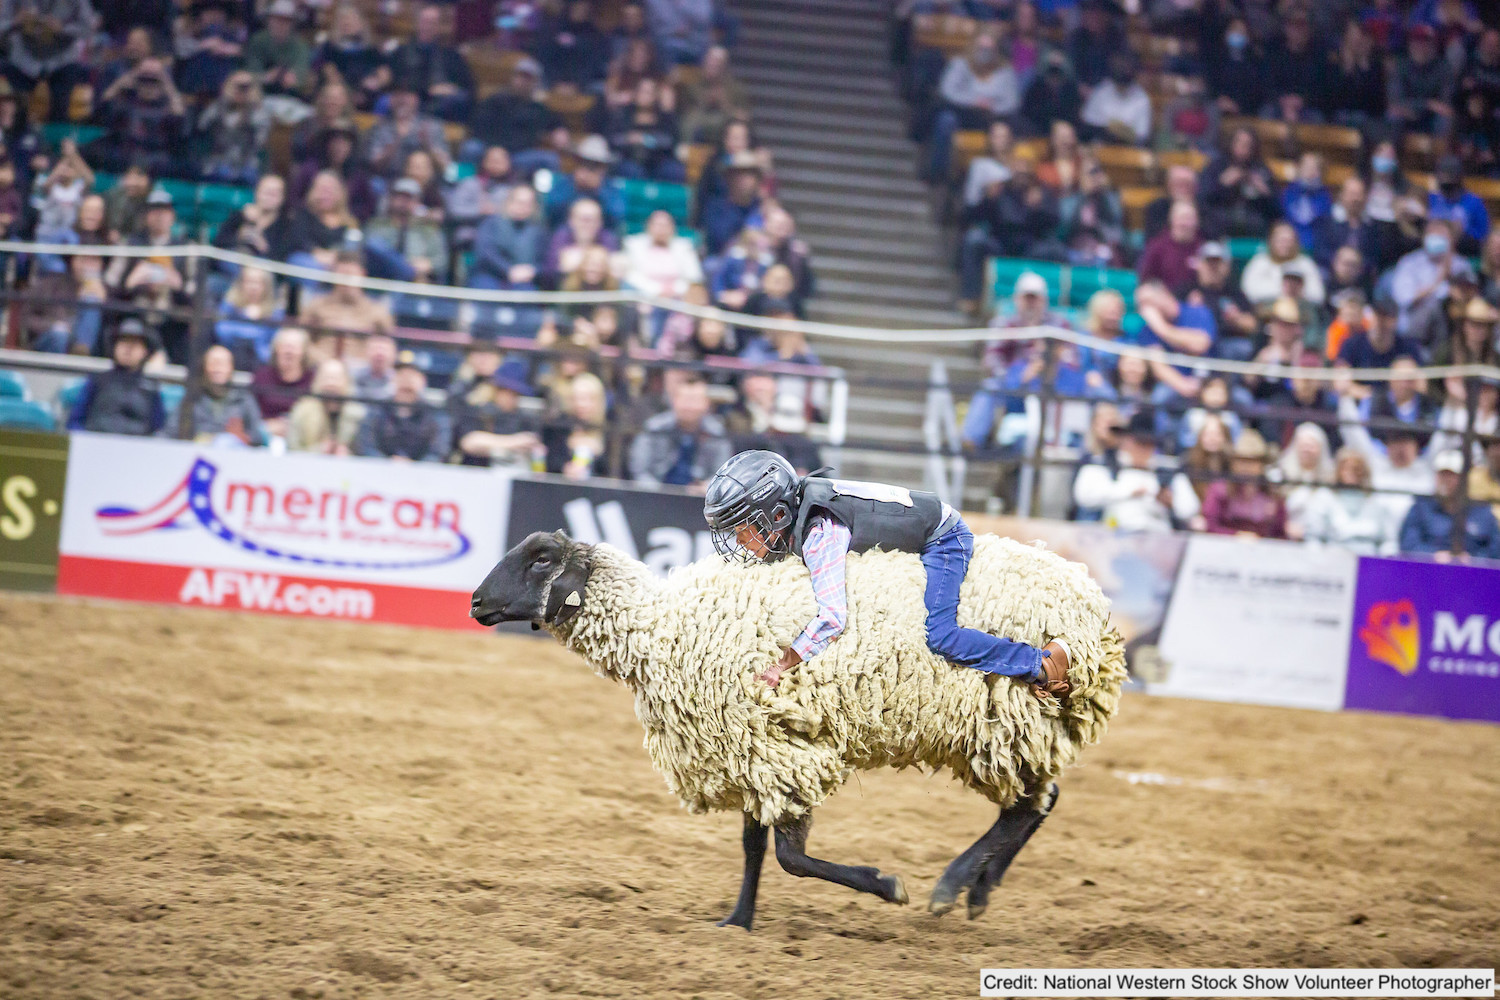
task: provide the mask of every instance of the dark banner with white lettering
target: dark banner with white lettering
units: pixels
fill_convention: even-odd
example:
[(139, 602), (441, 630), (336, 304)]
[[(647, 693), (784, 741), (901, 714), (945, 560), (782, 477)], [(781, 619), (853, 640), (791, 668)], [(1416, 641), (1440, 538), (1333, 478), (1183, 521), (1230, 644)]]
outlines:
[(532, 532), (564, 529), (573, 539), (589, 543), (605, 542), (639, 559), (659, 575), (713, 554), (711, 539), (703, 518), (702, 498), (682, 493), (608, 487), (557, 480), (540, 481), (516, 479), (513, 483), (505, 548), (512, 547)]

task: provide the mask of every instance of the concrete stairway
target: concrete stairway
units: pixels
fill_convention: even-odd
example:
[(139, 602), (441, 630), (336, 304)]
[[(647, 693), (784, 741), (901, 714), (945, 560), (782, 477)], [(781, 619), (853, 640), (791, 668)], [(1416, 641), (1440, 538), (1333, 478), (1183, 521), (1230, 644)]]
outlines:
[[(889, 4), (884, 0), (735, 0), (732, 7), (742, 26), (733, 58), (735, 75), (750, 89), (756, 133), (773, 154), (780, 198), (797, 219), (799, 233), (812, 247), (819, 288), (809, 307), (810, 319), (859, 326), (897, 329), (946, 328), (970, 325), (953, 307), (956, 296), (954, 272), (925, 187), (916, 176), (917, 147), (905, 135), (906, 111), (892, 83), (886, 36)], [(844, 367), (853, 378), (925, 379), (933, 357), (945, 357), (952, 367), (971, 373), (975, 351), (971, 345), (917, 346), (814, 338), (813, 347), (826, 362)], [(849, 439), (920, 445), (924, 395), (922, 389), (862, 388), (851, 386)], [(840, 457), (840, 474), (922, 486), (924, 457), (849, 447)]]

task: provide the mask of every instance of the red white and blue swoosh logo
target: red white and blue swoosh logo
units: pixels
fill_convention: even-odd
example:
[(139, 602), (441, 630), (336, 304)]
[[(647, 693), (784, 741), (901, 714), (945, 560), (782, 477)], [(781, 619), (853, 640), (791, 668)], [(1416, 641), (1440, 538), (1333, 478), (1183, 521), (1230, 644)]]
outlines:
[(235, 529), (215, 507), (213, 489), (218, 470), (209, 460), (198, 458), (186, 475), (164, 498), (150, 507), (135, 509), (122, 506), (105, 506), (96, 509), (95, 519), (103, 534), (114, 537), (145, 535), (152, 532), (190, 529), (196, 524), (223, 543), (257, 555), (301, 565), (369, 570), (409, 570), (439, 565), (461, 559), (472, 549), (471, 540), (455, 525), (440, 528), (446, 539), (440, 554), (424, 554), (421, 558), (389, 561), (348, 559), (288, 550), (280, 543), (272, 545), (256, 540), (246, 529)]

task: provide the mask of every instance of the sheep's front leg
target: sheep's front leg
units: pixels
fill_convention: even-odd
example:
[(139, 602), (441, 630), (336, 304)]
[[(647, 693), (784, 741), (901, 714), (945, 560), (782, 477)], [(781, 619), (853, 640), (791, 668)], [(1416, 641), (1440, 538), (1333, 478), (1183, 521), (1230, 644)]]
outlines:
[(794, 876), (819, 878), (875, 895), (890, 902), (905, 904), (909, 900), (900, 876), (882, 876), (875, 867), (842, 865), (809, 857), (804, 851), (811, 824), (811, 814), (804, 814), (801, 818), (775, 827), (776, 856), (783, 869)]
[(730, 915), (718, 922), (718, 926), (736, 926), (751, 931), (759, 881), (768, 838), (768, 828), (758, 822), (753, 814), (746, 812), (744, 816), (742, 841), (745, 858), (745, 865), (742, 883), (736, 906)]

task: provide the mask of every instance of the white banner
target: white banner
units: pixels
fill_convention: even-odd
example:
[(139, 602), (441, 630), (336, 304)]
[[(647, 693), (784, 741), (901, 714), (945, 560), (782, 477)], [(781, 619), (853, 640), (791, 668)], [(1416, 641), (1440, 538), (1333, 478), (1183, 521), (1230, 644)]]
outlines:
[(1325, 547), (1201, 535), (1191, 537), (1179, 570), (1163, 626), (1159, 647), (1161, 662), (1144, 679), (1149, 693), (1205, 699), (1330, 710), (1342, 708), (1347, 664), (1357, 558), (1348, 551)]
[[(339, 616), (453, 625), (452, 598), (429, 604), (421, 590), (468, 594), (499, 559), (510, 494), (510, 477), (485, 470), (315, 455), (272, 455), (264, 451), (206, 448), (182, 442), (77, 433), (72, 438), (60, 549), (65, 592), (305, 613), (307, 581), (343, 581), (372, 585), (381, 599), (377, 612)], [(229, 573), (223, 577), (178, 577), (151, 571), (154, 567), (202, 568)], [(244, 588), (263, 585), (269, 594), (285, 581), (305, 587), (247, 602)], [(336, 606), (338, 591), (317, 591), (312, 603)], [(227, 591), (239, 594), (238, 602), (224, 600)]]
[(1476, 997), (1494, 997), (1494, 969), (1050, 969), (982, 969), (979, 994), (984, 997)]

